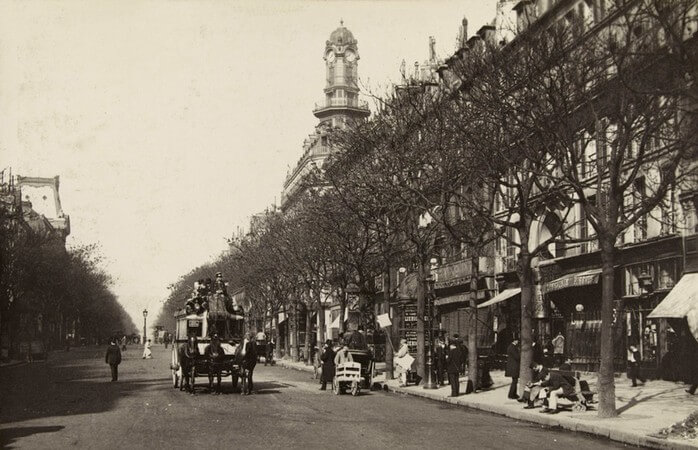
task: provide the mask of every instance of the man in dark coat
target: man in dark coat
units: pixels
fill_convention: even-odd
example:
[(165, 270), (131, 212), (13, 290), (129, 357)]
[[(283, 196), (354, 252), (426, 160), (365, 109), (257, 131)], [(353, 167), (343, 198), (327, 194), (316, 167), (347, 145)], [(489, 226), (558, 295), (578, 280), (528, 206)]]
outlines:
[(121, 352), (117, 343), (116, 337), (111, 340), (107, 350), (105, 358), (105, 362), (110, 365), (112, 378), (111, 381), (115, 383), (118, 379), (118, 366), (121, 361)]
[(463, 356), (461, 351), (456, 342), (451, 342), (446, 357), (446, 369), (448, 376), (449, 383), (451, 387), (451, 397), (457, 397), (459, 394), (459, 375), (461, 367), (463, 363)]
[(462, 360), (460, 370), (460, 374), (463, 375), (465, 374), (466, 366), (468, 359), (468, 346), (464, 343), (463, 338), (457, 333), (453, 335), (453, 340), (456, 344), (460, 352)]
[(267, 341), (265, 352), (265, 361), (264, 365), (266, 366), (267, 364), (272, 365), (274, 365), (274, 361), (273, 356), (275, 346), (275, 342), (273, 337), (270, 337)]
[(321, 382), (321, 386), (320, 390), (326, 390), (326, 384), (333, 382), (335, 371), (334, 358), (335, 360), (335, 353), (332, 347), (332, 340), (327, 340), (323, 348), (321, 357), (322, 367)]
[(444, 385), (444, 375), (446, 367), (446, 356), (447, 350), (443, 341), (441, 338), (437, 338), (434, 353), (436, 380), (437, 385)]
[(548, 388), (548, 408), (543, 408), (541, 412), (546, 412), (554, 414), (559, 412), (557, 408), (558, 397), (562, 396), (565, 397), (574, 394), (574, 389), (573, 385), (568, 378), (558, 373), (548, 372), (546, 379), (542, 381), (540, 385), (543, 387)]
[(518, 399), (517, 389), (520, 367), (520, 353), (518, 345), (518, 339), (514, 338), (507, 348), (507, 358), (505, 372), (505, 376), (513, 378), (508, 394), (509, 399)]

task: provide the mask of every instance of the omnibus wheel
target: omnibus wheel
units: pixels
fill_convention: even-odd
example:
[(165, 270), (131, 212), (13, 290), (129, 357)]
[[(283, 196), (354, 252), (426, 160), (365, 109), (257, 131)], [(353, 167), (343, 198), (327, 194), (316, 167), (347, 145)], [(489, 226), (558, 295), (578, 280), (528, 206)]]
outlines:
[(360, 391), (360, 387), (358, 382), (357, 381), (353, 381), (351, 385), (351, 394), (352, 396), (356, 396), (358, 395)]

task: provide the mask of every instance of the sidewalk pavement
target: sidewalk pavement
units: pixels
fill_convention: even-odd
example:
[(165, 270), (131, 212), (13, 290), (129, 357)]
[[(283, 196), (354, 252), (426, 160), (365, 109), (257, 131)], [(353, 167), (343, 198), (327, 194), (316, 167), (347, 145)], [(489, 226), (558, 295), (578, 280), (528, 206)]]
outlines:
[[(491, 372), (494, 384), (491, 389), (474, 394), (464, 395), (454, 398), (450, 398), (450, 385), (428, 391), (421, 386), (398, 387), (398, 380), (382, 381), (384, 389), (398, 393), (407, 394), (504, 415), (515, 419), (597, 435), (628, 444), (645, 447), (665, 449), (698, 449), (698, 439), (686, 440), (655, 438), (659, 431), (685, 419), (692, 413), (698, 410), (698, 395), (692, 396), (685, 392), (686, 386), (681, 383), (658, 380), (633, 388), (629, 380), (624, 377), (616, 378), (616, 405), (620, 416), (610, 419), (599, 418), (593, 404), (590, 411), (580, 412), (564, 411), (554, 415), (540, 413), (538, 408), (529, 410), (523, 409), (523, 404), (506, 398), (511, 379), (504, 377), (502, 370)], [(276, 363), (283, 367), (313, 372), (313, 367), (300, 362), (281, 360)], [(582, 379), (588, 381), (592, 391), (596, 392), (596, 374), (583, 374)], [(465, 379), (461, 383), (461, 392), (465, 389)]]

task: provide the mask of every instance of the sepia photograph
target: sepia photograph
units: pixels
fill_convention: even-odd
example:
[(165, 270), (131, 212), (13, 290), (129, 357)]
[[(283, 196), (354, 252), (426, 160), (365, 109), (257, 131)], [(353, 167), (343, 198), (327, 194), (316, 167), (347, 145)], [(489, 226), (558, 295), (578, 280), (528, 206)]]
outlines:
[(553, 450), (613, 448), (698, 449), (698, 0), (0, 0), (0, 448), (17, 449), (546, 449)]

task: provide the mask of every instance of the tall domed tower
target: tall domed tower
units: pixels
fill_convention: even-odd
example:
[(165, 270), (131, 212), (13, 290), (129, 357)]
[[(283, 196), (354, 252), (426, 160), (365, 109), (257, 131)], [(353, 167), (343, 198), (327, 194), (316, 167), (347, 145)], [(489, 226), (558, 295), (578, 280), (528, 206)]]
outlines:
[(326, 43), (323, 58), (326, 65), (326, 84), (324, 89), (325, 97), (321, 105), (316, 104), (313, 113), (320, 120), (313, 132), (303, 141), (303, 152), (295, 167), (289, 168), (281, 196), (281, 210), (291, 209), (297, 196), (309, 188), (322, 189), (325, 184), (316, 181), (310, 186), (306, 177), (311, 171), (316, 174), (333, 151), (327, 135), (332, 127), (342, 127), (355, 121), (363, 119), (371, 115), (367, 103), (359, 100), (358, 76), (357, 65), (359, 58), (357, 42), (352, 33), (340, 23), (340, 27), (333, 31)]
[(370, 116), (370, 112), (365, 102), (359, 101), (358, 75), (357, 69), (359, 57), (357, 42), (352, 33), (340, 22), (340, 27), (333, 31), (326, 43), (324, 55), (326, 66), (326, 85), (324, 89), (325, 95), (324, 105), (316, 106), (314, 113), (321, 123), (333, 126), (343, 126), (349, 118), (354, 120)]

